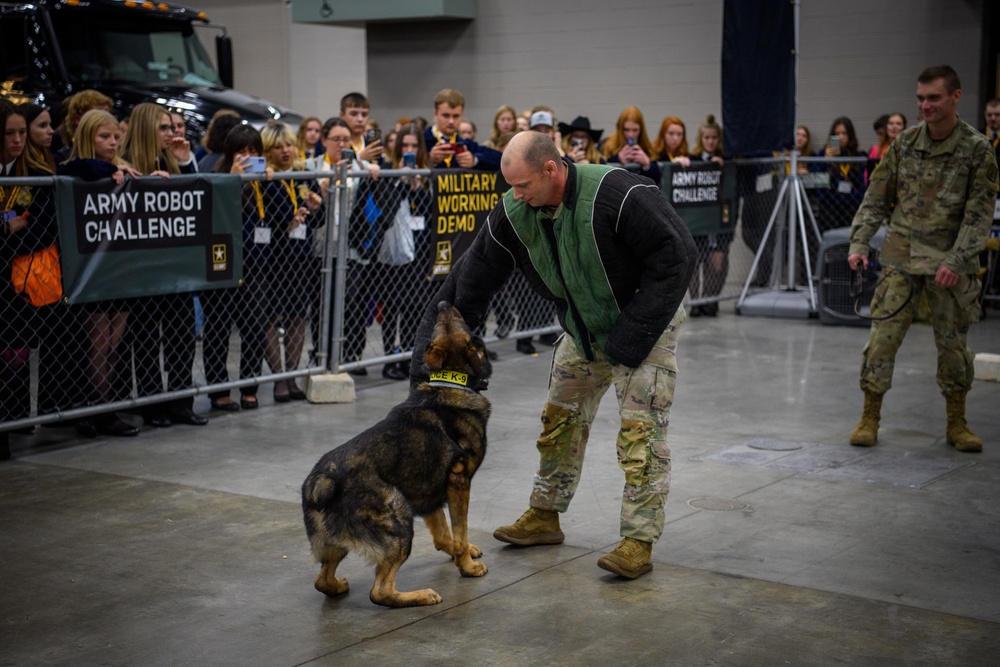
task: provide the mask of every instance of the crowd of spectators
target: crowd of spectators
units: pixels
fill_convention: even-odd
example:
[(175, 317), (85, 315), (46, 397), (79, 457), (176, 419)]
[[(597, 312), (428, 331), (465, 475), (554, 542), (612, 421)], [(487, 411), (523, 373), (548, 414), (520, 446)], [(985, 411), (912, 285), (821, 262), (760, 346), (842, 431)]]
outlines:
[[(216, 113), (198, 147), (188, 143), (183, 115), (152, 103), (138, 104), (127, 118), (115, 118), (113, 101), (97, 91), (84, 90), (64, 102), (56, 128), (51, 110), (41, 106), (0, 104), (4, 141), (0, 176), (64, 175), (91, 180), (215, 172), (245, 174), (260, 156), (267, 162), (263, 179), (243, 183), (243, 280), (240, 287), (82, 304), (31, 306), (10, 280), (12, 259), (58, 244), (51, 198), (43, 188), (0, 187), (2, 274), (0, 281), (0, 422), (26, 418), (32, 409), (28, 358), (33, 347), (38, 349), (37, 413), (41, 414), (192, 387), (197, 334), (201, 337), (206, 382), (226, 383), (231, 333), (239, 331), (239, 379), (261, 377), (265, 362), (274, 374), (316, 362), (321, 320), (321, 266), (328, 242), (327, 206), (339, 217), (340, 198), (327, 198), (328, 187), (339, 165), (369, 172), (369, 178), (348, 180), (350, 225), (346, 263), (344, 340), (341, 361), (360, 361), (367, 341), (367, 330), (376, 314), (381, 321), (385, 354), (410, 350), (422, 308), (434, 290), (425, 264), (415, 260), (430, 242), (427, 224), (432, 208), (431, 183), (418, 175), (380, 179), (383, 170), (450, 168), (497, 171), (504, 148), (517, 131), (534, 131), (550, 136), (564, 158), (580, 163), (624, 165), (659, 183), (662, 162), (683, 170), (699, 162), (726, 162), (723, 126), (710, 113), (698, 127), (690, 147), (684, 122), (676, 116), (664, 116), (655, 135), (649, 135), (642, 111), (626, 106), (608, 136), (581, 114), (564, 123), (549, 106), (539, 105), (519, 113), (510, 105), (499, 106), (480, 144), (476, 124), (466, 117), (462, 93), (446, 88), (433, 98), (433, 117), (404, 117), (381, 129), (365, 96), (357, 92), (343, 96), (337, 116), (305, 118), (296, 129), (276, 120), (257, 130), (229, 109)], [(813, 197), (821, 230), (848, 226), (865, 190), (869, 171), (908, 122), (902, 113), (890, 113), (874, 122), (878, 140), (865, 154), (849, 117), (836, 117), (819, 152), (807, 127), (798, 127), (796, 148), (801, 156), (826, 156), (830, 161), (799, 164), (801, 173), (822, 172), (829, 178)], [(698, 236), (699, 268), (690, 286), (691, 315), (715, 316), (727, 272), (731, 232)], [(554, 325), (554, 308), (529, 289), (517, 289), (517, 277), (492, 302), (498, 336)], [(194, 412), (191, 398), (148, 404), (139, 411), (146, 424), (163, 428), (176, 423), (205, 425), (207, 418)], [(74, 422), (82, 435), (136, 436), (140, 429), (112, 412)], [(257, 409), (257, 385), (242, 386), (238, 402), (226, 390), (210, 393), (212, 409), (225, 411)], [(294, 379), (274, 382), (274, 400), (279, 403), (306, 398)], [(409, 373), (408, 363), (389, 363), (382, 370), (383, 377), (404, 381)], [(410, 230), (403, 248), (385, 239), (402, 218)], [(991, 101), (995, 119), (992, 140), (1000, 143), (1000, 101)], [(537, 352), (531, 338), (521, 336), (515, 349), (528, 354)], [(297, 171), (330, 172), (330, 178), (288, 178)], [(840, 162), (837, 158), (866, 156), (870, 163)], [(541, 336), (541, 344), (552, 344), (556, 336)], [(307, 325), (314, 348), (306, 351)], [(362, 376), (368, 371), (361, 365), (351, 372)]]

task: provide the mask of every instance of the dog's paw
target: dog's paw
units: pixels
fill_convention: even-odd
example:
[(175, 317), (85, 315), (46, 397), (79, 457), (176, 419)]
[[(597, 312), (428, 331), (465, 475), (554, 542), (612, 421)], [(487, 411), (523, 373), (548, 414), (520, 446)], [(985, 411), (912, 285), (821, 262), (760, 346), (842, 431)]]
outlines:
[(459, 563), (460, 574), (465, 577), (482, 577), (487, 573), (488, 569), (484, 562), (478, 561), (470, 561), (467, 563)]
[(468, 546), (469, 553), (472, 558), (478, 558), (482, 557), (483, 553), (481, 549), (475, 545), (470, 543)]
[(349, 582), (344, 578), (334, 578), (332, 582), (321, 576), (315, 580), (315, 586), (316, 590), (330, 597), (335, 597), (349, 592)]
[(410, 592), (403, 592), (395, 591), (385, 595), (378, 595), (374, 589), (370, 595), (370, 599), (373, 603), (395, 608), (415, 606), (421, 606), (437, 604), (442, 602), (442, 598), (437, 592), (432, 589), (423, 589)]

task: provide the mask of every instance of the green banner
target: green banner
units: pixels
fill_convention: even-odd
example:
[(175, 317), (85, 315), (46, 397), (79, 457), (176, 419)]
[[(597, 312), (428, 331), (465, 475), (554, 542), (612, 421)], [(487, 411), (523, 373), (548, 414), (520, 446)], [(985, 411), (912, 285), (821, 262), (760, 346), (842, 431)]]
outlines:
[(662, 171), (661, 189), (669, 202), (688, 226), (693, 236), (723, 233), (732, 233), (735, 226), (736, 200), (735, 166), (731, 164), (721, 166), (714, 162), (692, 162), (688, 168), (669, 162), (661, 163)]
[(61, 260), (65, 298), (71, 303), (179, 293), (238, 286), (242, 278), (242, 184), (238, 175), (192, 175), (155, 178), (127, 179), (119, 186), (110, 179), (90, 182), (64, 177), (57, 177), (56, 190)]
[(451, 169), (433, 171), (434, 207), (431, 218), (428, 222), (432, 229), (430, 247), (433, 254), (431, 261), (431, 275), (436, 278), (443, 277), (449, 273), (453, 264), (471, 244), (478, 230), (485, 224), (487, 216), (509, 187), (500, 172), (488, 172)]

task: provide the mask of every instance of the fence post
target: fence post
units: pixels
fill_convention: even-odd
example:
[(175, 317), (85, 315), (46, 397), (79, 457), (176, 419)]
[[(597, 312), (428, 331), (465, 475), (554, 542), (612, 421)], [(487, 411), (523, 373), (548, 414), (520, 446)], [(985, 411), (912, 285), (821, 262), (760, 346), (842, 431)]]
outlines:
[(330, 178), (326, 190), (327, 200), (326, 217), (326, 231), (321, 272), (323, 277), (321, 285), (320, 340), (318, 346), (318, 362), (320, 366), (328, 371), (333, 372), (336, 364), (330, 364), (331, 356), (331, 309), (334, 297), (333, 293), (335, 281), (334, 274), (336, 245), (337, 215), (339, 193), (335, 178)]
[(331, 229), (328, 235), (328, 250), (332, 250), (332, 239), (336, 237), (337, 245), (336, 260), (333, 264), (333, 294), (332, 329), (328, 338), (333, 342), (329, 353), (329, 363), (328, 367), (331, 372), (337, 372), (341, 359), (345, 313), (346, 284), (349, 258), (348, 230), (351, 209), (350, 192), (347, 183), (348, 163), (336, 166), (337, 182), (336, 188), (338, 201), (335, 216), (336, 234)]

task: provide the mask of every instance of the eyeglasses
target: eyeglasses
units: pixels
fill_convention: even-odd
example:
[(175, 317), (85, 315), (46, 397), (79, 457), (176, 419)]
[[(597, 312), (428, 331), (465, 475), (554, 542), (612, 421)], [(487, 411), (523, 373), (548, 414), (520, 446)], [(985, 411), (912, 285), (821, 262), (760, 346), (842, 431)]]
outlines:
[(350, 137), (327, 137), (327, 141), (334, 143), (340, 143), (345, 144), (350, 143)]

